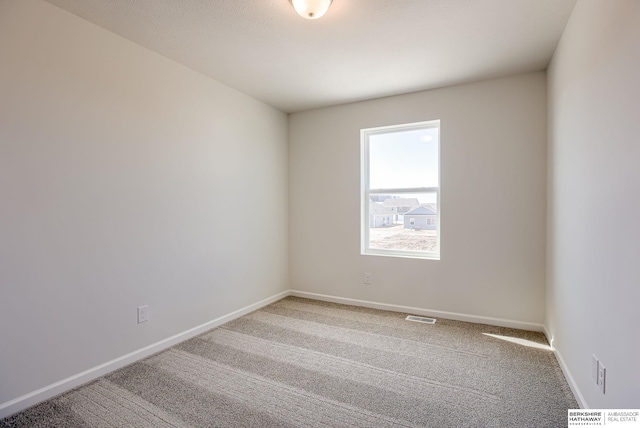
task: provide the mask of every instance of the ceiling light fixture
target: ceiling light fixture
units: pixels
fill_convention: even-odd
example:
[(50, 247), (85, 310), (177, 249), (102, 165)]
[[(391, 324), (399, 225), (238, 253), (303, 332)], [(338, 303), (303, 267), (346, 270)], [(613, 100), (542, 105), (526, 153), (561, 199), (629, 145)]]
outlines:
[(307, 19), (316, 19), (322, 17), (326, 13), (330, 6), (333, 0), (289, 0), (298, 14), (303, 17)]

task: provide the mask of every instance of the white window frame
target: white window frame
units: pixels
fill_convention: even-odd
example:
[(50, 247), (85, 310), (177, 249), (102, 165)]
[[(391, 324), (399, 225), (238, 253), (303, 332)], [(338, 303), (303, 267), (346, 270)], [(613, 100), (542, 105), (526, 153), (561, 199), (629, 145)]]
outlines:
[[(441, 206), (440, 202), (441, 190), (440, 136), (438, 140), (438, 187), (404, 188), (382, 189), (371, 189), (369, 185), (370, 181), (369, 137), (380, 134), (431, 128), (441, 128), (439, 119), (428, 121), (362, 129), (361, 134), (361, 249), (361, 255), (369, 255), (440, 260), (441, 224)], [(437, 202), (436, 225), (436, 251), (431, 252), (425, 251), (419, 251), (384, 249), (370, 248), (369, 225), (369, 206), (370, 196), (374, 194), (415, 194), (418, 193), (435, 193)]]

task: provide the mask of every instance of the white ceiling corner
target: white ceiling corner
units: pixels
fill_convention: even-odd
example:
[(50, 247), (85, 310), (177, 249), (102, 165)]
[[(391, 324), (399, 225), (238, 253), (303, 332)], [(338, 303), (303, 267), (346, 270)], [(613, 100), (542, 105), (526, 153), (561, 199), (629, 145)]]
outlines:
[(545, 69), (563, 32), (576, 0), (335, 0), (324, 18), (311, 21), (299, 17), (287, 0), (46, 0), (51, 3), (95, 24), (286, 112), (294, 112), (314, 108)]

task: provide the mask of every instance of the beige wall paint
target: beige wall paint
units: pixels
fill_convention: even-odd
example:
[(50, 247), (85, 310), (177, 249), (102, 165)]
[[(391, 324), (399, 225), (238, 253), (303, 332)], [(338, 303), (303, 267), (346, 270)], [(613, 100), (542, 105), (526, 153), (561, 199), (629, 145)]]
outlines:
[[(292, 289), (347, 298), (541, 324), (544, 316), (546, 139), (546, 82), (545, 73), (541, 72), (292, 114), (289, 120), (290, 145), (289, 149), (290, 283)], [(441, 261), (360, 255), (360, 129), (429, 120), (441, 119)], [(374, 285), (365, 287), (362, 276), (366, 272), (373, 273)]]
[[(40, 0), (0, 1), (0, 400), (1, 404), (288, 289), (287, 228), (287, 115)], [(151, 321), (137, 325), (136, 306), (149, 304)]]
[[(621, 0), (613, 2), (579, 0), (575, 8), (549, 69), (549, 187), (546, 325), (583, 405), (593, 408), (640, 408), (640, 322), (638, 316), (640, 297), (640, 228), (639, 223), (640, 197), (640, 3), (636, 0)], [(607, 369), (606, 394), (602, 394), (591, 377), (591, 357), (594, 353)]]

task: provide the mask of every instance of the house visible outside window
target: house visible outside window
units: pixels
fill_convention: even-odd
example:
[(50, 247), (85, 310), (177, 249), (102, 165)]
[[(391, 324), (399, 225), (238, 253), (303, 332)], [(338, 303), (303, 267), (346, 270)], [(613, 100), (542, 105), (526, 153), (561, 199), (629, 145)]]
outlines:
[[(362, 227), (361, 254), (435, 259), (440, 260), (440, 170), (439, 166), (440, 138), (440, 120), (366, 129), (361, 130), (361, 163), (362, 181), (361, 185)], [(383, 215), (385, 220), (379, 221)]]

